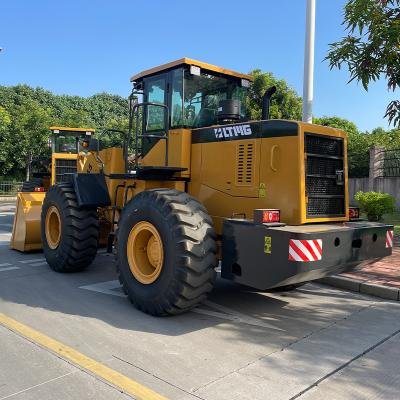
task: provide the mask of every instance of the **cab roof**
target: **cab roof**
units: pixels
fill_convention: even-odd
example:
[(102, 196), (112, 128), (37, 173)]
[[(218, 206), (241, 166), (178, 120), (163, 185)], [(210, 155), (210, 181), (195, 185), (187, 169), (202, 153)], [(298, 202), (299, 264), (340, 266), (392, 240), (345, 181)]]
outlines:
[(93, 133), (95, 132), (95, 129), (91, 128), (81, 128), (63, 127), (53, 126), (49, 128), (53, 133), (58, 133), (62, 132), (69, 133), (76, 133), (74, 132), (84, 133), (88, 132)]
[(144, 77), (148, 76), (183, 65), (191, 65), (199, 67), (202, 69), (223, 74), (251, 81), (253, 81), (253, 77), (249, 75), (240, 73), (200, 61), (185, 57), (150, 69), (141, 72), (131, 77), (130, 81), (132, 82), (140, 80)]

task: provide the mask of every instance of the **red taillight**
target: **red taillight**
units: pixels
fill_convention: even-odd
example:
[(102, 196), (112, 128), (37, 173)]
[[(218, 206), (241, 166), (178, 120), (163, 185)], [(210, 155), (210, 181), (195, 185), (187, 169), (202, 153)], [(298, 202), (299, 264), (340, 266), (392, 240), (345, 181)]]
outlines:
[(359, 219), (360, 217), (360, 212), (358, 207), (349, 207), (349, 219), (352, 220)]
[(43, 187), (35, 187), (34, 190), (36, 192), (45, 192), (45, 188)]
[(276, 209), (258, 209), (254, 210), (254, 222), (257, 223), (271, 223), (280, 222), (280, 210)]

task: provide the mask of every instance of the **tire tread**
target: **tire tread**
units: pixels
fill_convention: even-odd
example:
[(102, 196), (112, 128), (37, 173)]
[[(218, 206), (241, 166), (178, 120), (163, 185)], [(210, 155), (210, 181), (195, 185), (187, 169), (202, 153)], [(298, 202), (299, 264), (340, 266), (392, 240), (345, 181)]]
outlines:
[[(58, 254), (57, 262), (54, 262), (54, 258), (50, 254), (56, 250), (53, 250), (44, 245), (44, 254), (51, 269), (57, 272), (77, 272), (83, 270), (92, 263), (97, 254), (99, 231), (99, 224), (97, 212), (96, 208), (83, 209), (78, 207), (78, 205), (75, 192), (71, 183), (60, 183), (49, 188), (46, 197), (45, 202), (54, 202), (59, 207), (64, 218), (63, 222), (64, 226), (60, 246), (56, 249)], [(46, 239), (43, 227), (46, 215), (45, 214), (47, 208), (43, 207), (42, 212), (42, 242), (45, 243)], [(63, 238), (68, 238), (68, 240), (63, 240)]]
[[(140, 193), (123, 208), (119, 224), (124, 224), (125, 217), (135, 210), (140, 202), (152, 203), (160, 210), (168, 224), (172, 234), (174, 235), (176, 256), (175, 261), (175, 272), (168, 291), (159, 298), (152, 301), (143, 301), (130, 289), (125, 275), (121, 273), (122, 257), (116, 254), (116, 262), (118, 278), (125, 292), (133, 304), (139, 309), (149, 314), (158, 316), (179, 314), (189, 310), (205, 300), (208, 294), (213, 288), (216, 275), (215, 269), (217, 264), (216, 257), (216, 235), (212, 224), (212, 220), (204, 206), (189, 194), (173, 189), (152, 189)], [(116, 235), (117, 240), (125, 240), (119, 237), (119, 228)]]

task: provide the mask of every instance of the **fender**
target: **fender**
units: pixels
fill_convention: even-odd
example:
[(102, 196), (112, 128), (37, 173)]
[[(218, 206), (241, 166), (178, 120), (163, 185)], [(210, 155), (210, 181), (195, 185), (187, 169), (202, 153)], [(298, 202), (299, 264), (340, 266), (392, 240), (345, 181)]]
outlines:
[(77, 198), (79, 208), (80, 207), (101, 207), (110, 206), (111, 202), (108, 191), (106, 183), (104, 174), (78, 173), (73, 173), (71, 181), (72, 181)]

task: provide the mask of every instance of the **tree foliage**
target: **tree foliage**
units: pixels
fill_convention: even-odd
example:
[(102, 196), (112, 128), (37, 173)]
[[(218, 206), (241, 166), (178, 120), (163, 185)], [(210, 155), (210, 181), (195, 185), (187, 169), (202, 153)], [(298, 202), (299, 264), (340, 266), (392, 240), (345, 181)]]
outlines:
[(368, 177), (369, 173), (369, 150), (373, 147), (377, 146), (387, 149), (400, 149), (400, 129), (394, 129), (387, 131), (380, 127), (375, 129), (370, 132), (360, 132), (355, 124), (348, 120), (336, 116), (330, 117), (315, 118), (314, 123), (321, 125), (340, 129), (345, 131), (348, 135), (348, 155), (349, 177)]
[[(331, 68), (341, 68), (344, 64), (350, 72), (350, 82), (354, 80), (361, 82), (366, 91), (371, 82), (383, 78), (387, 81), (388, 90), (394, 91), (400, 87), (400, 0), (348, 0), (344, 10), (344, 19), (343, 24), (348, 32), (347, 36), (340, 41), (330, 44), (330, 49), (326, 58), (329, 62)], [(400, 126), (400, 100), (393, 100), (387, 107), (385, 117), (396, 126)]]
[(348, 158), (349, 176), (354, 177), (359, 177), (368, 176), (369, 170), (369, 144), (365, 134), (360, 133), (356, 125), (350, 121), (336, 116), (330, 117), (314, 118), (314, 123), (335, 128), (340, 129), (346, 132), (348, 136)]
[(271, 118), (278, 119), (287, 119), (300, 120), (302, 115), (302, 100), (300, 96), (298, 96), (294, 89), (290, 88), (285, 80), (275, 78), (273, 74), (269, 72), (263, 72), (257, 69), (250, 72), (254, 80), (249, 89), (249, 100), (250, 118), (254, 120), (261, 119), (262, 102), (262, 98), (266, 90), (272, 86), (277, 86), (277, 91), (273, 96), (271, 101), (270, 112)]
[(49, 155), (48, 139), (49, 135), (49, 125), (95, 128), (99, 139), (107, 146), (121, 144), (123, 139), (121, 135), (104, 131), (108, 128), (112, 128), (126, 131), (128, 124), (128, 101), (122, 97), (105, 93), (97, 94), (87, 98), (76, 96), (56, 95), (41, 88), (32, 88), (26, 85), (19, 85), (11, 87), (0, 86), (0, 174), (24, 179), (29, 172), (29, 167), (34, 157), (44, 157)]

